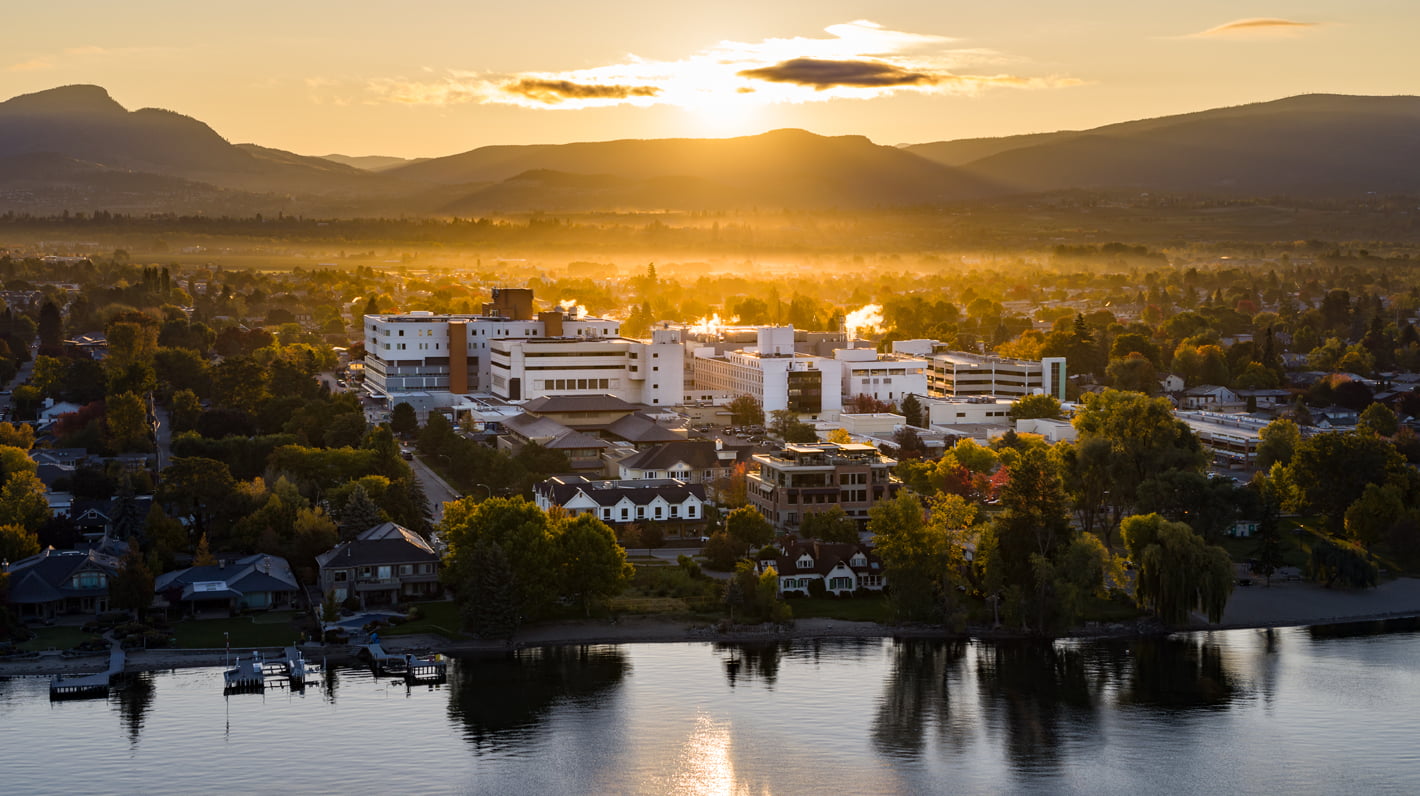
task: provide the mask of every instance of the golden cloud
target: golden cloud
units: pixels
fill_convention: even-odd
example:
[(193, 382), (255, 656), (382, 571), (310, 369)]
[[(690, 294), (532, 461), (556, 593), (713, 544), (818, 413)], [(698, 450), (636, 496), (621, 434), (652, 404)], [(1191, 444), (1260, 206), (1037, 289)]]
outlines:
[(679, 60), (657, 61), (630, 56), (622, 63), (558, 72), (528, 72), (506, 75), (449, 70), (436, 79), (382, 79), (369, 81), (366, 88), (374, 101), (439, 105), (462, 103), (503, 104), (545, 109), (572, 109), (626, 105), (641, 107), (665, 105), (687, 108), (746, 106), (872, 98), (902, 91), (925, 93), (972, 93), (991, 87), (1038, 89), (1080, 84), (1074, 78), (960, 74), (965, 66), (1002, 62), (1002, 55), (986, 49), (949, 49), (953, 39), (942, 36), (890, 30), (865, 19), (828, 26), (823, 37), (770, 38), (755, 42), (723, 41)]
[(1276, 18), (1246, 18), (1225, 23), (1203, 31), (1187, 35), (1185, 38), (1233, 38), (1280, 37), (1293, 36), (1321, 26), (1321, 23), (1305, 22)]

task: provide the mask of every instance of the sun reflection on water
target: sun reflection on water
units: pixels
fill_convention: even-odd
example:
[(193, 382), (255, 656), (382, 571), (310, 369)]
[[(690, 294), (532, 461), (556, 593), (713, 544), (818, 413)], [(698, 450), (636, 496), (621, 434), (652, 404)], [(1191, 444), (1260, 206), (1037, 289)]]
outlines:
[(747, 787), (738, 783), (731, 754), (732, 748), (730, 721), (717, 721), (702, 712), (697, 715), (694, 728), (683, 742), (670, 771), (658, 791), (668, 793), (702, 796), (723, 796), (748, 794)]

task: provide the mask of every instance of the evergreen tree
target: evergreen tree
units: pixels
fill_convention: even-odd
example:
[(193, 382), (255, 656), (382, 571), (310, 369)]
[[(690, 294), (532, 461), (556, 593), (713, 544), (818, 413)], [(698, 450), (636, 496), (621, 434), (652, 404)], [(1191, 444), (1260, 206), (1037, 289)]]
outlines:
[(110, 584), (110, 597), (116, 609), (132, 611), (141, 621), (154, 598), (154, 577), (143, 558), (136, 539), (130, 539), (128, 550), (121, 561), (119, 570)]
[(903, 399), (900, 408), (901, 413), (904, 417), (907, 425), (917, 427), (924, 427), (923, 407), (915, 394), (909, 393)]
[(481, 638), (507, 639), (515, 633), (521, 621), (514, 596), (516, 591), (515, 575), (509, 561), (498, 542), (481, 538), (470, 551), (468, 587), (460, 592), (460, 611), (466, 625)]
[(363, 485), (356, 483), (339, 514), (339, 526), (341, 539), (348, 541), (382, 522), (380, 509), (370, 497)]

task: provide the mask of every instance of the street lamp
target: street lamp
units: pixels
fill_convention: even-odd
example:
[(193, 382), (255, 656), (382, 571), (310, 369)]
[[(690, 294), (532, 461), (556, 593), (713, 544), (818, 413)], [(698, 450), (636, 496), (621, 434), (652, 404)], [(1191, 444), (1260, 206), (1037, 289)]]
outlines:
[(486, 484), (478, 483), (474, 485), (480, 487), (481, 487), (487, 490), (487, 497), (484, 499), (491, 499), (493, 492), (492, 488)]

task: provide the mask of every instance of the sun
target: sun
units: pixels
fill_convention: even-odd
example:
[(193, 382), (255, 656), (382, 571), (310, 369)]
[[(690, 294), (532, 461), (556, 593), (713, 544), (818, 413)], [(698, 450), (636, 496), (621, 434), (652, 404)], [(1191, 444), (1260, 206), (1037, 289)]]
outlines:
[(693, 117), (693, 125), (700, 137), (730, 137), (755, 133), (763, 122), (763, 105), (746, 96), (722, 91), (703, 94), (695, 98), (694, 102), (683, 106), (686, 113)]

